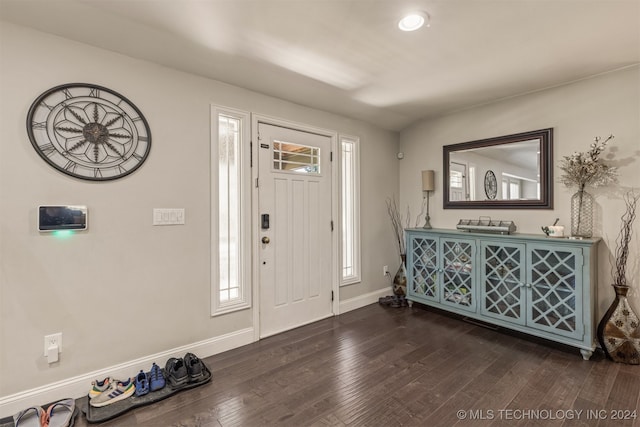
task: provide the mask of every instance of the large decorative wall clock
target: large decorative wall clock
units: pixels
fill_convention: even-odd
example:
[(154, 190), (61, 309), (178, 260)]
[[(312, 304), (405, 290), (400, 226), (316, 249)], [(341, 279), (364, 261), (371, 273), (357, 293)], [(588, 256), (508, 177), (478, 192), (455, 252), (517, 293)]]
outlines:
[(125, 97), (112, 90), (92, 84), (72, 83), (51, 88), (38, 97), (30, 107), (27, 117), (27, 130), (30, 141), (39, 155), (54, 168), (68, 175), (85, 180), (102, 181), (117, 179), (130, 174), (140, 167), (149, 155), (151, 144), (151, 135), (148, 123), (138, 108)]
[(493, 171), (488, 170), (485, 175), (484, 181), (485, 193), (488, 199), (492, 200), (496, 199), (497, 193), (497, 180), (495, 175)]

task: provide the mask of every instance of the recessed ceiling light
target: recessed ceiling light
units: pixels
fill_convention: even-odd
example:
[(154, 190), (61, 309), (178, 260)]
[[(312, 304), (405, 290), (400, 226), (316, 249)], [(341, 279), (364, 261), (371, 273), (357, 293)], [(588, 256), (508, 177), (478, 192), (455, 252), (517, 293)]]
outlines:
[(427, 24), (430, 16), (426, 13), (421, 11), (417, 11), (406, 15), (399, 21), (398, 26), (400, 30), (405, 31), (414, 31), (422, 27), (426, 22)]

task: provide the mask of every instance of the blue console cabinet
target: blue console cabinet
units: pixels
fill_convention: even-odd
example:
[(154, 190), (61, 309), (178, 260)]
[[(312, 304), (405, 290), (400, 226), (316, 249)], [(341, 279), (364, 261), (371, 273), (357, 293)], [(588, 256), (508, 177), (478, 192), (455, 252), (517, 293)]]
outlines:
[(597, 238), (578, 240), (524, 234), (498, 235), (439, 229), (406, 229), (407, 297), (410, 303), (417, 302), (497, 325), (579, 348), (585, 361), (590, 358), (595, 348), (595, 308), (597, 301)]

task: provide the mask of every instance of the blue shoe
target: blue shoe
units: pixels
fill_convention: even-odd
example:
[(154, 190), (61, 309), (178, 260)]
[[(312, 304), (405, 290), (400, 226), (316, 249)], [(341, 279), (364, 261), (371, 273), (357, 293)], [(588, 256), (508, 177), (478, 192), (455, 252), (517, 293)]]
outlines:
[(141, 370), (139, 374), (135, 378), (135, 396), (141, 396), (145, 395), (150, 392), (149, 385), (149, 375)]
[(156, 391), (164, 388), (166, 382), (161, 368), (153, 362), (151, 370), (148, 374), (150, 379), (150, 391)]

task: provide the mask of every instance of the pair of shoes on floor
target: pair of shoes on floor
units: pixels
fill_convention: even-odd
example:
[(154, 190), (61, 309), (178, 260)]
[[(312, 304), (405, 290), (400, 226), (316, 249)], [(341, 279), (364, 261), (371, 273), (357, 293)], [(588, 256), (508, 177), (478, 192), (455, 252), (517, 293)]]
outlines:
[[(125, 399), (133, 395), (135, 388), (134, 380), (131, 378), (121, 381), (109, 378), (105, 389), (94, 397), (90, 398), (90, 405), (93, 407), (103, 407)], [(96, 387), (97, 381), (90, 392), (90, 397), (92, 392)]]
[(399, 298), (395, 300), (391, 303), (391, 307), (395, 308), (404, 307), (408, 307), (408, 305), (407, 301), (405, 297), (399, 297)]
[(398, 308), (402, 306), (402, 297), (394, 296), (394, 298), (392, 302), (391, 303), (391, 307), (394, 308)]
[(389, 305), (393, 302), (394, 298), (394, 296), (386, 296), (384, 297), (380, 297), (379, 300), (379, 304), (384, 305)]
[(145, 373), (142, 369), (140, 372), (135, 378), (135, 396), (141, 396), (145, 395), (151, 392), (164, 388), (166, 382), (161, 368), (157, 364), (153, 363), (150, 371)]
[(53, 403), (45, 410), (41, 406), (30, 407), (13, 416), (15, 427), (66, 427), (70, 426), (74, 417), (75, 407), (75, 400), (71, 398), (67, 398)]
[(166, 364), (165, 371), (168, 383), (175, 389), (182, 387), (190, 383), (197, 383), (205, 378), (206, 369), (203, 363), (198, 357), (191, 353), (186, 353), (184, 358), (169, 358)]

